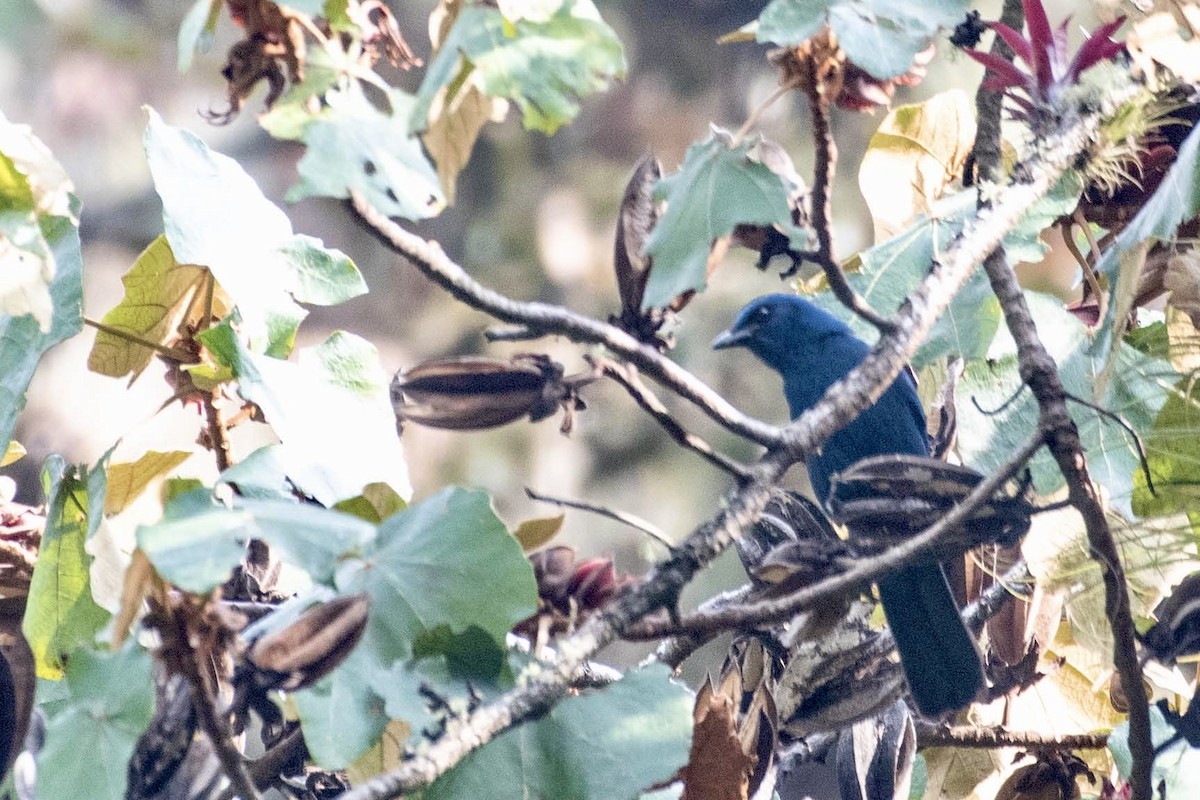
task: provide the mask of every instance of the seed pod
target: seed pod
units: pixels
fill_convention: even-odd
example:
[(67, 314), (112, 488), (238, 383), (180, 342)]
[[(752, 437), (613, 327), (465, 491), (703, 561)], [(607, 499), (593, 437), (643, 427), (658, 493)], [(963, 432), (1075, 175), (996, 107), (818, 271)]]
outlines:
[(849, 613), (824, 635), (803, 641), (795, 650), (775, 690), (775, 703), (782, 729), (797, 738), (816, 732), (838, 730), (855, 721), (876, 715), (903, 695), (905, 684), (901, 665), (886, 658), (887, 651), (877, 646), (880, 634), (869, 629), (867, 622), (872, 608), (870, 604), (855, 602)]
[(1200, 652), (1200, 572), (1194, 572), (1184, 578), (1156, 612), (1157, 622), (1142, 637), (1143, 643), (1156, 659), (1165, 664), (1170, 664), (1180, 657)]
[(618, 216), (614, 250), (614, 267), (622, 308), (618, 324), (636, 335), (646, 325), (651, 325), (650, 336), (661, 326), (661, 314), (656, 323), (648, 318), (641, 306), (652, 263), (650, 257), (642, 251), (659, 216), (659, 205), (653, 201), (653, 188), (662, 175), (660, 163), (649, 153), (640, 159), (625, 189)]
[(572, 386), (564, 383), (562, 366), (542, 354), (520, 354), (508, 360), (473, 356), (433, 359), (397, 373), (391, 385), (391, 395), (394, 409), (399, 418), (432, 427), (456, 430), (478, 430), (504, 425), (526, 416), (535, 422), (552, 415), (560, 406), (569, 411), (585, 407)]
[(308, 610), (290, 625), (256, 640), (247, 651), (245, 659), (261, 673), (257, 681), (260, 686), (292, 691), (311, 685), (337, 667), (351, 652), (365, 631), (370, 603), (365, 593), (337, 598)]
[[(861, 529), (888, 535), (907, 536), (926, 528), (965, 498), (983, 479), (983, 475), (975, 470), (931, 458), (901, 454), (865, 458), (833, 477), (829, 501), (830, 511), (835, 520), (857, 530)], [(1013, 495), (999, 492), (972, 515), (966, 526), (979, 540), (1012, 545), (1028, 530), (1033, 507), (1024, 488)]]

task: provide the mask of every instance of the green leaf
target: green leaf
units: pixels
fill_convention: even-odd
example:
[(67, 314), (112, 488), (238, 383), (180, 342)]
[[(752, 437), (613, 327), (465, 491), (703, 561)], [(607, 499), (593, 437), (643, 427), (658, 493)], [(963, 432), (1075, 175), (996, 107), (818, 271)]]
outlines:
[[(921, 216), (905, 230), (858, 255), (847, 277), (851, 286), (875, 309), (887, 314), (898, 308), (928, 273), (929, 266), (962, 231), (964, 226), (975, 214), (976, 192), (965, 190), (935, 202), (932, 216)], [(912, 361), (917, 369), (953, 353), (969, 361), (984, 358), (1000, 326), (1001, 309), (983, 273), (979, 270), (956, 296)], [(1070, 172), (1024, 216), (1003, 241), (1011, 261), (1040, 261), (1047, 248), (1038, 237), (1051, 221), (1072, 211), (1083, 188), (1078, 176)], [(848, 310), (828, 292), (813, 296), (813, 301), (850, 325), (857, 335), (872, 342), (878, 331)]]
[(530, 797), (554, 797), (560, 800), (627, 800), (656, 782), (670, 778), (687, 760), (692, 728), (692, 697), (684, 687), (670, 680), (669, 670), (658, 664), (632, 672), (604, 690), (564, 700), (543, 717), (510, 730), (472, 754), (430, 786), (424, 795), (429, 800), (484, 796), (495, 800), (525, 800)]
[(86, 540), (100, 523), (105, 491), (105, 474), (103, 464), (90, 471), (80, 467), (66, 467), (59, 457), (51, 457), (43, 470), (43, 483), (49, 487), (46, 523), (30, 588), (23, 629), (35, 659), (37, 673), (41, 678), (61, 679), (66, 659), (78, 646), (91, 642), (94, 636), (107, 622), (110, 614), (93, 601), (89, 573), (92, 558), (85, 550)]
[(305, 127), (303, 137), (307, 150), (298, 165), (301, 180), (287, 195), (289, 202), (312, 196), (347, 198), (352, 190), (360, 191), (374, 206), (388, 215), (416, 220), (434, 216), (444, 208), (445, 202), (436, 173), (423, 152), (419, 141), (409, 130), (408, 121), (414, 102), (411, 96), (395, 90), (388, 92), (391, 114), (382, 113), (358, 89), (326, 95), (327, 110)]
[(316, 762), (326, 769), (343, 769), (380, 739), (388, 720), (384, 712), (386, 702), (371, 687), (373, 683), (382, 683), (383, 669), (369, 649), (360, 644), (339, 667), (312, 687), (292, 695), (302, 727), (306, 746)]
[(645, 246), (646, 253), (653, 257), (653, 265), (643, 299), (643, 308), (667, 306), (677, 295), (692, 289), (701, 290), (706, 285), (709, 254), (714, 240), (731, 233), (738, 223), (777, 225), (784, 230), (802, 235), (793, 225), (789, 203), (790, 188), (779, 175), (755, 158), (752, 150), (758, 142), (744, 142), (735, 146), (729, 133), (714, 127), (709, 139), (690, 146), (679, 172), (662, 178), (655, 191), (655, 198), (667, 200), (667, 209), (654, 228)]
[[(1148, 431), (1178, 377), (1168, 362), (1151, 357), (1124, 344), (1119, 349), (1114, 377), (1101, 396), (1094, 394), (1101, 363), (1089, 352), (1089, 331), (1054, 298), (1033, 293), (1026, 293), (1041, 338), (1059, 366), (1059, 374), (1066, 391), (1119, 415), (1136, 431)], [(1027, 390), (1012, 398), (1022, 386), (1012, 342), (1003, 347), (993, 346), (990, 361), (969, 363), (957, 390), (959, 453), (966, 464), (987, 473), (994, 471), (1035, 429), (1037, 417), (1036, 403)], [(1135, 445), (1122, 425), (1080, 404), (1068, 402), (1068, 407), (1079, 428), (1092, 479), (1107, 488), (1111, 505), (1129, 515), (1134, 472), (1140, 468)], [(1043, 451), (1030, 463), (1035, 484), (1040, 494), (1049, 494), (1063, 485), (1062, 476), (1050, 455)]]
[(233, 466), (221, 473), (217, 483), (233, 485), (240, 496), (250, 499), (273, 499), (294, 500), (295, 496), (287, 479), (286, 468), (279, 446), (274, 444), (264, 446), (256, 450)]
[(1133, 512), (1141, 516), (1157, 516), (1194, 510), (1200, 497), (1200, 387), (1190, 375), (1184, 378), (1173, 387), (1145, 439), (1145, 448), (1155, 491), (1151, 493), (1141, 470), (1134, 475)]
[(182, 21), (178, 35), (178, 69), (181, 74), (189, 69), (196, 51), (205, 52), (210, 47), (223, 3), (219, 0), (197, 0)]
[(290, 140), (302, 140), (306, 129), (314, 120), (328, 116), (332, 113), (324, 101), (324, 95), (336, 86), (341, 76), (352, 72), (356, 67), (354, 61), (334, 40), (322, 46), (310, 48), (308, 52), (302, 82), (289, 87), (269, 110), (259, 115), (258, 120), (260, 126), (275, 138)]
[(1191, 131), (1179, 148), (1174, 161), (1159, 186), (1096, 264), (1096, 271), (1107, 278), (1109, 293), (1106, 316), (1099, 327), (1092, 350), (1097, 356), (1111, 358), (1116, 322), (1124, 320), (1130, 310), (1144, 258), (1130, 258), (1138, 247), (1148, 247), (1150, 240), (1167, 241), (1172, 240), (1180, 224), (1200, 214), (1200, 125)]
[(242, 397), (258, 405), (282, 443), (277, 451), (293, 484), (326, 506), (360, 494), (368, 483), (386, 482), (404, 499), (412, 494), (391, 402), (388, 378), (381, 367), (376, 349), (364, 339), (337, 331), (319, 346), (300, 350), (298, 362), (292, 363), (248, 351), (226, 323), (206, 331), (200, 338), (215, 356), (234, 370)]
[(154, 701), (154, 684), (151, 673), (152, 661), (148, 653), (131, 641), (120, 652), (100, 653), (83, 649), (74, 654), (66, 668), (66, 681), (70, 688), (70, 698), (48, 723), (44, 748), (38, 757), (36, 796), (42, 800), (77, 800), (86, 786), (86, 796), (95, 800), (121, 800), (125, 799), (127, 767), (137, 741), (150, 722)]
[(798, 45), (817, 34), (825, 24), (829, 25), (849, 60), (876, 78), (883, 79), (893, 78), (908, 71), (915, 55), (926, 47), (939, 28), (952, 27), (962, 20), (970, 5), (968, 0), (935, 0), (915, 4), (906, 0), (772, 0), (758, 17), (757, 41), (774, 43), (785, 47)]
[(386, 519), (380, 526), (375, 550), (357, 561), (350, 561), (337, 577), (337, 587), (344, 592), (366, 591), (371, 597), (371, 614), (366, 635), (386, 661), (409, 657), (419, 636), (444, 625), (453, 633), (461, 633), (474, 625), (501, 643), (507, 631), (536, 611), (537, 590), (532, 568), (518, 544), (492, 510), (486, 493), (451, 487)]
[(184, 589), (198, 593), (207, 592), (227, 579), (232, 568), (240, 562), (248, 539), (264, 539), (286, 561), (304, 570), (314, 581), (330, 583), (341, 559), (366, 547), (375, 536), (374, 526), (351, 516), (310, 504), (273, 500), (242, 500), (233, 508), (214, 504), (208, 491), (201, 490), (176, 497), (165, 509), (163, 520), (156, 524), (140, 526), (137, 531), (137, 543), (163, 577)]
[(607, 88), (613, 80), (623, 77), (626, 67), (621, 43), (611, 28), (601, 19), (591, 0), (554, 0), (540, 5), (538, 16), (528, 13), (507, 19), (501, 10), (474, 4), (462, 9), (428, 69), (412, 113), (412, 130), (426, 131), (437, 116), (430, 114), (436, 97), (443, 108), (453, 103), (459, 93), (474, 87), (489, 96), (511, 100), (521, 109), (525, 128), (551, 134), (575, 117), (579, 109), (576, 99)]
[(361, 276), (340, 251), (323, 249), (313, 238), (295, 235), (288, 219), (279, 208), (267, 200), (252, 180), (233, 159), (210, 151), (194, 134), (166, 125), (154, 110), (148, 108), (149, 120), (145, 135), (145, 147), (155, 187), (163, 203), (165, 235), (177, 262), (207, 267), (240, 310), (246, 336), (255, 350), (282, 356), (291, 351), (297, 327), (306, 313), (295, 301), (322, 304), (365, 292)]
[(164, 476), (192, 456), (190, 451), (176, 451), (162, 452), (150, 450), (133, 463), (114, 463), (109, 466), (107, 472), (107, 489), (104, 500), (104, 513), (108, 515), (118, 514), (141, 495), (151, 482)]
[[(1155, 748), (1164, 747), (1162, 751), (1156, 751), (1151, 770), (1151, 781), (1153, 786), (1160, 787), (1162, 793), (1154, 795), (1165, 800), (1186, 800), (1194, 795), (1196, 786), (1200, 784), (1200, 749), (1192, 747), (1182, 738), (1166, 748), (1166, 743), (1177, 734), (1176, 730), (1164, 717), (1160, 709), (1153, 704), (1150, 708), (1151, 738)], [(1132, 756), (1128, 745), (1129, 725), (1126, 721), (1112, 730), (1108, 740), (1108, 747), (1120, 775), (1128, 780), (1132, 766)]]

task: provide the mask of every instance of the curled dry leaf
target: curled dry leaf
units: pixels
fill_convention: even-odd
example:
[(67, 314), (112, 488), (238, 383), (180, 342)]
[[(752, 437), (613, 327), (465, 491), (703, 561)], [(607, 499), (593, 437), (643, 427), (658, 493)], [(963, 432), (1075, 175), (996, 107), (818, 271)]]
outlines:
[(246, 651), (246, 661), (260, 673), (256, 680), (260, 687), (294, 691), (310, 685), (329, 673), (348, 657), (363, 635), (368, 619), (369, 601), (365, 593), (336, 598), (309, 609), (294, 622), (286, 627), (255, 640)]
[(534, 423), (554, 414), (560, 407), (564, 412), (563, 431), (569, 433), (575, 411), (587, 408), (577, 393), (577, 382), (564, 377), (562, 366), (542, 354), (520, 354), (508, 360), (473, 356), (433, 359), (397, 373), (391, 385), (393, 406), (398, 418), (432, 427), (459, 430), (477, 430), (500, 426), (527, 416)]
[(642, 310), (642, 302), (653, 259), (644, 252), (644, 246), (660, 215), (660, 204), (653, 199), (654, 186), (662, 176), (661, 164), (649, 153), (640, 159), (625, 189), (619, 209), (614, 246), (614, 268), (621, 304), (621, 314), (611, 320), (642, 341), (658, 341), (657, 333), (664, 321), (663, 309)]
[(228, 82), (227, 93), (229, 108), (223, 112), (212, 112), (207, 116), (217, 124), (226, 124), (235, 118), (258, 83), (265, 80), (269, 86), (265, 106), (269, 110), (290, 82), (294, 85), (302, 82), (307, 49), (303, 27), (297, 12), (266, 0), (229, 0), (230, 13), (235, 22), (245, 30), (245, 38), (231, 46), (222, 74)]
[(709, 676), (697, 694), (693, 713), (694, 725), (689, 758), (680, 775), (684, 786), (682, 796), (683, 800), (746, 800), (750, 795), (749, 781), (757, 762), (757, 755), (743, 751), (738, 729), (738, 709), (735, 698), (717, 689)]

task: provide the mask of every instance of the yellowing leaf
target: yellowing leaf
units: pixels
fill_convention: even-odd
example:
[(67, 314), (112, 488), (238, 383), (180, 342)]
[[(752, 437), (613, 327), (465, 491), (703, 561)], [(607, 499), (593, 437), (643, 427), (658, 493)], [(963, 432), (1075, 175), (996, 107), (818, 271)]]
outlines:
[(522, 521), (514, 532), (514, 536), (520, 542), (524, 552), (530, 552), (547, 543), (560, 531), (565, 517), (565, 513), (560, 513), (554, 516), (529, 519)]
[(879, 242), (890, 238), (900, 232), (920, 214), (927, 214), (949, 185), (960, 176), (966, 159), (973, 145), (976, 128), (973, 108), (966, 94), (959, 90), (951, 90), (937, 95), (920, 104), (901, 106), (889, 113), (873, 136), (860, 166), (859, 184), (875, 222), (875, 240)]
[[(204, 312), (202, 293), (211, 277), (207, 268), (177, 263), (165, 236), (159, 236), (141, 253), (128, 273), (121, 278), (126, 292), (121, 302), (104, 316), (102, 325), (127, 333), (132, 338), (160, 345), (170, 344), (177, 336), (182, 324), (199, 322)], [(93, 372), (113, 377), (130, 375), (131, 381), (137, 378), (154, 357), (154, 349), (101, 329), (97, 334), (87, 363)], [(230, 304), (224, 292), (216, 289), (213, 294), (213, 313), (219, 317), (229, 312)]]
[(355, 784), (393, 769), (404, 760), (404, 747), (411, 733), (410, 727), (404, 720), (393, 719), (388, 722), (381, 739), (346, 768), (348, 778)]
[(105, 514), (110, 515), (119, 513), (140, 496), (150, 484), (187, 460), (191, 454), (187, 451), (175, 451), (161, 452), (152, 450), (147, 452), (135, 462), (111, 464), (108, 468), (108, 487), (105, 499)]
[(508, 102), (500, 98), (489, 97), (473, 84), (460, 91), (447, 103), (448, 87), (442, 87), (434, 98), (429, 114), (429, 126), (422, 138), (426, 148), (436, 165), (439, 182), (448, 204), (454, 203), (456, 178), (468, 161), (479, 133), (487, 122), (501, 122), (507, 114)]
[(0, 467), (10, 465), (26, 455), (26, 450), (20, 443), (15, 440), (10, 440), (4, 453), (0, 458)]

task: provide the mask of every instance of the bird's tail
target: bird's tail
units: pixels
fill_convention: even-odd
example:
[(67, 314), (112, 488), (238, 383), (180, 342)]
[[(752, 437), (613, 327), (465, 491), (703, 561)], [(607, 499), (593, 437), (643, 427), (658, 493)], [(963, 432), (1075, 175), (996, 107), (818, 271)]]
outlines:
[(959, 611), (940, 565), (933, 563), (909, 568), (880, 582), (880, 594), (915, 704), (923, 715), (936, 718), (967, 705), (976, 698), (984, 683), (979, 649), (962, 622)]

